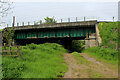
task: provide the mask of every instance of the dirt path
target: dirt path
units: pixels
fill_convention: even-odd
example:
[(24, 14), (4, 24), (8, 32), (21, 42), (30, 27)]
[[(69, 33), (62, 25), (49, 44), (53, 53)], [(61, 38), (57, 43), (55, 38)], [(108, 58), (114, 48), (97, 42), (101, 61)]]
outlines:
[(108, 65), (103, 63), (99, 61), (96, 61), (96, 59), (92, 58), (86, 54), (84, 53), (79, 54), (81, 55), (90, 63), (88, 64), (81, 64), (75, 59), (74, 58), (72, 55), (73, 54), (66, 54), (65, 53), (64, 58), (66, 62), (67, 64), (68, 62), (68, 69), (69, 67), (68, 72), (65, 73), (64, 78), (116, 78), (118, 77), (118, 73), (117, 71), (119, 70), (115, 69), (112, 69), (112, 67), (108, 67), (113, 65)]

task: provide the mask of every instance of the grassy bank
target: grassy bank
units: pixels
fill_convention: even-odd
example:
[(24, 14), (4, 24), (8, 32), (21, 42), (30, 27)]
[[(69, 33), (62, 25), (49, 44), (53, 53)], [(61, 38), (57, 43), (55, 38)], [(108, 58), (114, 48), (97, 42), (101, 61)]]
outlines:
[(13, 58), (3, 57), (3, 77), (6, 78), (13, 78), (17, 77), (24, 78), (53, 78), (62, 77), (67, 70), (67, 66), (64, 64), (64, 60), (63, 57), (64, 53), (67, 53), (67, 49), (66, 51), (61, 45), (53, 43), (52, 44), (50, 43), (44, 43), (46, 44), (42, 44), (38, 45), (32, 44), (24, 46), (22, 46), (22, 59), (16, 58), (15, 57)]
[(78, 64), (88, 64), (88, 61), (81, 55), (79, 55), (81, 54), (77, 52), (73, 52), (72, 55), (74, 58), (75, 59), (80, 63)]
[(93, 57), (95, 57), (97, 59), (108, 62), (108, 63), (115, 64), (117, 65), (118, 63), (118, 52), (114, 49), (116, 49), (116, 44), (118, 41), (118, 33), (117, 29), (118, 25), (118, 22), (111, 22), (107, 23), (103, 22), (101, 23), (99, 23), (99, 25), (100, 35), (102, 39), (102, 43), (99, 47), (95, 47), (89, 48), (85, 50), (81, 51), (84, 53), (86, 53), (92, 56)]
[(107, 23), (103, 22), (104, 23), (99, 23), (98, 27), (99, 25), (100, 35), (102, 39), (102, 43), (101, 46), (103, 46), (107, 48), (114, 49), (116, 48), (116, 43), (118, 43), (118, 29), (117, 31), (118, 26), (118, 22), (111, 22)]
[(112, 50), (108, 48), (92, 47), (91, 48), (87, 48), (87, 49), (82, 51), (82, 53), (84, 53), (88, 54), (93, 57), (97, 59), (108, 63), (115, 64), (117, 67), (118, 63), (118, 52), (114, 50)]
[[(89, 75), (91, 78), (99, 78), (103, 77), (103, 73), (102, 75), (99, 71), (96, 71), (90, 67), (94, 65), (93, 63), (87, 60), (81, 55), (79, 55), (81, 54), (77, 52), (73, 52), (72, 55), (72, 57), (76, 60), (79, 65), (80, 66), (82, 66), (86, 67), (81, 70), (81, 74), (85, 74), (86, 75), (90, 74)], [(86, 74), (86, 70), (87, 71), (88, 74), (87, 74)], [(82, 70), (83, 70), (83, 71), (82, 72)]]

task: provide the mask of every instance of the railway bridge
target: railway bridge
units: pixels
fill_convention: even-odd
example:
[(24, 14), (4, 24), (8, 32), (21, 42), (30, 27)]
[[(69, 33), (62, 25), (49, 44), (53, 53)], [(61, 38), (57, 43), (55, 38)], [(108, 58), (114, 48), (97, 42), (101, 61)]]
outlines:
[[(73, 40), (85, 40), (86, 42), (87, 47), (89, 47), (91, 43), (91, 46), (95, 46), (97, 41), (96, 36), (96, 26), (98, 22), (96, 21), (98, 20), (94, 20), (92, 21), (88, 21), (72, 22), (57, 23), (49, 24), (44, 24), (34, 25), (18, 26), (14, 27), (15, 33), (14, 40), (15, 38), (16, 43), (20, 44), (31, 43), (37, 43), (47, 41), (54, 41), (59, 40), (63, 41), (63, 42), (68, 44)], [(90, 40), (95, 40), (91, 42), (90, 41)]]

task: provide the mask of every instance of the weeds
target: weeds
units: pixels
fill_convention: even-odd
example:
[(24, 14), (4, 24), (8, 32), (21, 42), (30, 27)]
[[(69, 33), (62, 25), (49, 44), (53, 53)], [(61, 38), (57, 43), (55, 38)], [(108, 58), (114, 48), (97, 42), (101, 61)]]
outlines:
[[(64, 53), (67, 53), (67, 50), (62, 47), (61, 45), (54, 43), (46, 43), (44, 44), (37, 45), (35, 44), (31, 44), (24, 46), (22, 46), (22, 59), (18, 60), (17, 58), (13, 58), (3, 57), (3, 72), (4, 76), (2, 77), (7, 78), (17, 78), (15, 77), (24, 78), (57, 78), (61, 76), (62, 78), (65, 72), (66, 72), (68, 68), (67, 67), (64, 63), (64, 57), (63, 59)], [(9, 71), (9, 67), (10, 69), (12, 71)], [(12, 70), (14, 69), (15, 71)]]

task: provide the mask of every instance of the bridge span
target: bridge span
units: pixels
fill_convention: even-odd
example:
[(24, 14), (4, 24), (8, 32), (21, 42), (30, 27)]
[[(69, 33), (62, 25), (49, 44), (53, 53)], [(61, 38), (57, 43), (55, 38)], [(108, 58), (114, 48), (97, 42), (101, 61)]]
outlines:
[[(67, 40), (68, 42), (72, 40), (81, 40), (79, 39), (85, 40), (85, 39), (88, 40), (89, 38), (88, 34), (92, 34), (94, 33), (95, 35), (96, 31), (96, 26), (98, 22), (96, 21), (98, 20), (93, 20), (95, 21), (89, 21), (73, 22), (69, 22), (59, 23), (47, 24), (31, 25), (23, 26), (25, 25), (21, 26), (18, 26), (14, 27), (15, 33), (15, 34), (14, 38), (16, 42), (21, 44), (24, 43), (37, 43), (46, 41), (50, 41), (63, 40), (63, 42)], [(95, 40), (96, 40), (96, 37), (91, 37)], [(87, 39), (86, 38), (87, 36)]]

